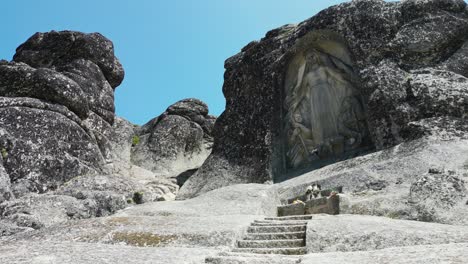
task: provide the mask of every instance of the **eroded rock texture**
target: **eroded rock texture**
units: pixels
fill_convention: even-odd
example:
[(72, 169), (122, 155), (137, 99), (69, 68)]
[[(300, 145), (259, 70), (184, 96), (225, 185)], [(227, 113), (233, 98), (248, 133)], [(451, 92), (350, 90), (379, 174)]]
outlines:
[[(431, 1), (410, 0), (399, 2), (386, 2), (378, 0), (357, 0), (330, 7), (298, 25), (287, 25), (269, 32), (259, 41), (253, 41), (225, 62), (225, 79), (223, 90), (227, 103), (225, 112), (217, 119), (213, 134), (215, 139), (212, 154), (194, 176), (182, 187), (179, 198), (188, 198), (213, 189), (232, 184), (253, 182), (260, 183), (283, 180), (303, 163), (314, 163), (314, 154), (321, 160), (319, 153), (336, 161), (341, 159), (332, 154), (341, 149), (360, 149), (351, 147), (362, 139), (368, 139), (371, 147), (381, 149), (431, 133), (431, 129), (422, 131), (412, 123), (436, 117), (458, 118), (465, 120), (467, 116), (468, 74), (466, 61), (468, 30), (468, 11), (463, 0)], [(346, 100), (334, 102), (325, 95), (336, 91), (343, 100), (350, 95), (359, 102), (349, 104), (355, 117), (347, 117), (345, 122), (340, 122), (336, 115), (340, 109), (346, 109)], [(289, 98), (302, 98), (299, 93), (307, 90), (306, 96), (314, 95), (310, 105), (324, 105), (315, 110)], [(289, 128), (295, 126), (301, 131), (302, 138), (287, 136)], [(335, 126), (344, 124), (352, 129), (348, 136)], [(331, 140), (319, 140), (326, 130)], [(327, 41), (334, 35), (343, 41)], [(359, 124), (367, 126), (368, 136), (365, 129), (357, 128)], [(319, 36), (307, 42), (311, 34)], [(306, 124), (308, 118), (316, 123)], [(316, 89), (323, 89), (327, 93), (321, 93)], [(351, 153), (347, 158), (360, 153)], [(333, 127), (325, 129), (324, 124)], [(290, 111), (291, 107), (298, 110)]]
[(196, 99), (182, 100), (169, 107), (166, 112), (141, 128), (114, 115), (114, 91), (124, 78), (123, 68), (115, 56), (112, 42), (98, 33), (89, 34), (71, 31), (36, 33), (18, 48), (12, 62), (0, 60), (0, 222), (3, 227), (0, 231), (0, 236), (46, 227), (71, 220), (109, 215), (132, 204), (156, 201), (174, 200), (179, 188), (176, 177), (180, 173), (198, 168), (210, 152), (213, 139), (211, 133), (215, 118), (209, 115), (207, 105)]
[(173, 178), (186, 171), (200, 167), (210, 153), (213, 141), (212, 130), (216, 118), (208, 114), (208, 108), (206, 104), (199, 100), (195, 99), (184, 99), (168, 107), (164, 113), (150, 121), (139, 129), (137, 133), (139, 142), (133, 147), (131, 159), (133, 163), (164, 177)]
[(4, 167), (11, 181), (13, 193), (18, 197), (31, 191), (40, 193), (56, 189), (58, 185), (78, 175), (101, 173), (107, 171), (106, 164), (111, 163), (110, 149), (105, 135), (114, 122), (114, 89), (123, 80), (124, 74), (123, 69), (114, 54), (112, 42), (97, 33), (87, 34), (79, 32), (67, 31), (53, 32), (36, 33), (18, 48), (12, 62), (1, 61), (0, 66), (0, 93), (1, 129), (0, 144), (4, 154)]

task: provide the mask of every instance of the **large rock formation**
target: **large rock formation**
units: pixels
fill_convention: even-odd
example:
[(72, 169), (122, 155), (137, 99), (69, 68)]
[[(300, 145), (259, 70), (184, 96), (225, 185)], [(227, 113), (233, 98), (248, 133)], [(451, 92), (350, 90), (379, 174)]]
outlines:
[(467, 116), (468, 80), (467, 52), (468, 14), (465, 1), (459, 0), (441, 1), (443, 0), (388, 2), (377, 0), (358, 0), (334, 6), (297, 25), (287, 25), (269, 32), (263, 39), (249, 43), (240, 53), (228, 59), (225, 64), (226, 71), (223, 90), (227, 103), (225, 112), (219, 117), (213, 131), (215, 140), (212, 153), (204, 164), (181, 189), (178, 199), (188, 198), (223, 186), (240, 183), (279, 182), (313, 169), (374, 150), (379, 150), (433, 133), (434, 129), (424, 124), (437, 117), (447, 121), (442, 122), (447, 128), (456, 123), (463, 123)]
[(174, 177), (186, 171), (200, 167), (210, 153), (213, 141), (212, 130), (216, 118), (208, 114), (208, 108), (206, 104), (199, 100), (195, 99), (184, 99), (168, 107), (164, 113), (148, 122), (137, 131), (137, 141), (132, 151), (131, 159), (134, 164), (154, 172), (165, 177)]
[(211, 132), (215, 118), (209, 115), (207, 106), (199, 100), (187, 99), (170, 106), (166, 112), (143, 127), (136, 126), (123, 119), (114, 117), (114, 89), (123, 81), (124, 71), (114, 54), (113, 43), (98, 33), (88, 34), (70, 31), (36, 33), (17, 49), (12, 62), (0, 60), (0, 221), (4, 227), (0, 232), (0, 236), (45, 227), (75, 219), (109, 215), (132, 204), (152, 201), (173, 200), (179, 188), (176, 177), (180, 173), (198, 168), (211, 150), (212, 139)]
[(113, 44), (99, 33), (87, 34), (69, 31), (57, 32), (53, 31), (48, 33), (36, 33), (18, 48), (12, 62), (1, 61), (0, 66), (0, 109), (1, 113), (0, 127), (1, 131), (0, 144), (4, 154), (4, 167), (11, 180), (13, 193), (18, 197), (30, 191), (41, 193), (55, 188), (62, 183), (78, 175), (104, 172), (109, 161), (109, 149), (102, 135), (105, 131), (97, 124), (101, 122), (111, 126), (114, 121), (114, 89), (123, 80), (124, 74), (122, 67), (114, 55)]

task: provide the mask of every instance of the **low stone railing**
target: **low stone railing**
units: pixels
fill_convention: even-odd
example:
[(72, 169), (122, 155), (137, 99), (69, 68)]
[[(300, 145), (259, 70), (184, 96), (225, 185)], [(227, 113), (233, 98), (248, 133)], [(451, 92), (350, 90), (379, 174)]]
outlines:
[(302, 215), (323, 213), (326, 214), (336, 215), (340, 213), (340, 198), (339, 193), (342, 193), (342, 188), (341, 187), (333, 189), (321, 191), (321, 198), (314, 198), (310, 200), (306, 201), (306, 197), (305, 195), (290, 199), (288, 199), (288, 205), (282, 205), (277, 208), (277, 212), (278, 216)]

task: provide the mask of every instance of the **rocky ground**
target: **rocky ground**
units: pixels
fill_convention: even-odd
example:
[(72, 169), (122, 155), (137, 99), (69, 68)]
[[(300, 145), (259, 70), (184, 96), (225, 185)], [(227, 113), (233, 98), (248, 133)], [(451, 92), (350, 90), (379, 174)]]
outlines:
[[(275, 185), (249, 184), (234, 185), (209, 192), (192, 199), (181, 201), (151, 202), (132, 206), (105, 217), (70, 221), (2, 238), (0, 242), (0, 263), (95, 263), (98, 258), (103, 263), (237, 263), (329, 263), (339, 261), (345, 263), (455, 263), (463, 263), (468, 257), (468, 224), (465, 219), (468, 209), (466, 175), (458, 173), (466, 166), (466, 156), (461, 156), (467, 141), (459, 138), (442, 140), (429, 137), (415, 141), (401, 144), (389, 149), (335, 164)], [(312, 182), (319, 182), (326, 187), (339, 184), (344, 186), (344, 194), (340, 195), (342, 214), (334, 216), (318, 214), (307, 221), (306, 244), (307, 255), (299, 256), (264, 255), (231, 252), (236, 246), (236, 241), (244, 238), (251, 223), (276, 215), (276, 207), (285, 200), (303, 192), (303, 187)], [(430, 169), (442, 158), (447, 160), (445, 170)], [(447, 191), (421, 191), (434, 189), (447, 187)], [(378, 174), (371, 172), (378, 169)]]

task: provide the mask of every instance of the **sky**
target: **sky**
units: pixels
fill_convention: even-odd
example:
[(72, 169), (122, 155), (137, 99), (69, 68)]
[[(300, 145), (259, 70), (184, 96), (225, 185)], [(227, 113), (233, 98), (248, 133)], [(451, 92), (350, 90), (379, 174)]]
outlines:
[(181, 99), (195, 97), (207, 103), (211, 114), (219, 116), (225, 108), (225, 101), (222, 91), (224, 68), (224, 61), (239, 52), (249, 41), (261, 39), (270, 30), (286, 24), (301, 22), (325, 8), (346, 1), (334, 0), (81, 0), (77, 1), (55, 0), (1, 0), (0, 7), (2, 14), (0, 18), (0, 33), (1, 37), (0, 58), (11, 60), (17, 47), (36, 32), (45, 32), (53, 30), (73, 30), (85, 32), (99, 32), (114, 42), (116, 55), (123, 65), (126, 73), (124, 81), (115, 91), (116, 114), (136, 124), (143, 124), (162, 113), (170, 105)]

